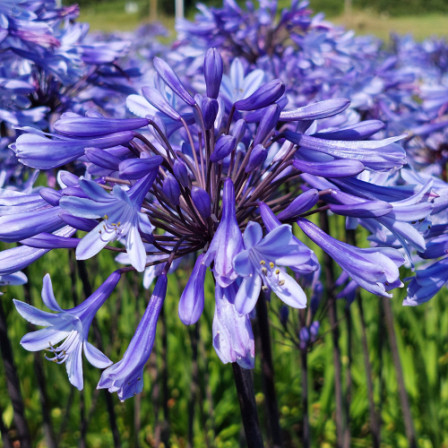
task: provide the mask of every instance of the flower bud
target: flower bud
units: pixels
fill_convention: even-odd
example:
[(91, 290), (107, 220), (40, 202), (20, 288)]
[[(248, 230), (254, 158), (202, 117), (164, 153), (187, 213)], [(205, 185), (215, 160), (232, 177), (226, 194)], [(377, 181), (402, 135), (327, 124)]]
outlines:
[(153, 63), (154, 63), (154, 67), (158, 73), (168, 86), (181, 98), (188, 104), (193, 107), (196, 103), (192, 96), (188, 92), (185, 87), (179, 79), (177, 75), (165, 61), (155, 56)]
[(284, 84), (279, 80), (274, 80), (265, 84), (260, 87), (251, 95), (247, 98), (237, 101), (234, 105), (237, 110), (247, 111), (252, 110), (259, 109), (270, 105), (280, 98), (283, 94), (285, 90)]
[(217, 162), (223, 159), (229, 155), (235, 148), (236, 144), (236, 138), (230, 135), (222, 135), (215, 144), (215, 148), (213, 152), (210, 157), (211, 162)]
[(120, 177), (127, 179), (139, 179), (141, 178), (150, 172), (158, 169), (163, 160), (161, 156), (156, 155), (146, 158), (139, 158), (127, 159), (119, 163), (119, 167)]
[(41, 188), (39, 191), (40, 196), (48, 203), (53, 206), (55, 206), (59, 205), (59, 201), (61, 197), (61, 193), (58, 191), (51, 189), (53, 188), (48, 188), (44, 187), (46, 188)]
[(107, 151), (95, 148), (88, 148), (85, 150), (85, 154), (88, 160), (99, 167), (115, 171), (118, 170), (118, 167), (121, 161), (119, 158), (107, 152)]
[(276, 216), (280, 220), (298, 219), (299, 215), (311, 209), (317, 202), (319, 198), (319, 192), (315, 189), (311, 189), (301, 194), (296, 198), (283, 210)]
[(253, 148), (251, 153), (249, 157), (249, 161), (245, 169), (245, 172), (248, 173), (252, 171), (258, 167), (263, 164), (263, 163), (266, 159), (267, 155), (267, 150), (260, 143)]
[(254, 140), (253, 144), (256, 145), (262, 143), (267, 136), (275, 129), (279, 118), (280, 112), (280, 108), (275, 104), (270, 106), (266, 109), (265, 113), (258, 126)]
[(202, 113), (204, 121), (205, 129), (208, 130), (213, 128), (215, 120), (218, 115), (219, 105), (217, 100), (212, 98), (203, 98), (201, 105)]
[(204, 61), (204, 75), (206, 86), (206, 92), (208, 97), (216, 99), (218, 97), (223, 71), (223, 62), (221, 56), (219, 52), (216, 48), (210, 48), (207, 52)]
[(104, 136), (118, 132), (135, 130), (145, 126), (149, 123), (146, 118), (115, 119), (104, 117), (84, 117), (74, 113), (68, 112), (61, 115), (61, 118), (54, 123), (54, 128), (58, 133), (69, 137), (78, 138), (88, 138)]
[(191, 183), (190, 179), (188, 175), (188, 171), (186, 165), (182, 162), (178, 160), (175, 160), (173, 166), (173, 171), (175, 176), (178, 181), (182, 186), (187, 188), (189, 187)]
[(237, 141), (238, 143), (242, 139), (246, 130), (246, 121), (243, 119), (239, 119), (235, 124), (233, 127), (231, 132)]
[(166, 178), (164, 180), (162, 188), (163, 192), (167, 197), (173, 206), (178, 206), (179, 204), (180, 188), (178, 183), (176, 179), (172, 174), (168, 173)]
[(193, 202), (202, 217), (206, 219), (210, 216), (211, 212), (211, 202), (209, 194), (201, 188), (197, 187), (193, 187), (191, 194)]
[(204, 284), (207, 267), (203, 262), (204, 254), (201, 254), (196, 261), (195, 265), (184, 290), (180, 298), (178, 312), (180, 320), (186, 325), (191, 325), (196, 323), (199, 319), (202, 313), (204, 305)]
[(302, 107), (291, 111), (285, 111), (280, 114), (280, 120), (287, 122), (292, 121), (307, 120), (305, 121), (320, 119), (333, 116), (344, 111), (350, 104), (350, 100), (342, 98), (336, 98), (321, 101), (311, 104)]

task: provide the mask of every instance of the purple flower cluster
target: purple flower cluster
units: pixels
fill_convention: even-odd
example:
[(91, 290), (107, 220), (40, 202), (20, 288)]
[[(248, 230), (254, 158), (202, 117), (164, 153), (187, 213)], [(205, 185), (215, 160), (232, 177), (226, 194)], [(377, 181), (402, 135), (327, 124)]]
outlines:
[[(318, 257), (306, 243), (310, 240), (337, 262), (343, 272), (336, 284), (344, 286), (339, 295), (349, 298), (357, 287), (389, 298), (393, 289), (403, 287), (399, 268), (405, 264), (418, 270), (408, 285), (407, 306), (427, 301), (446, 283), (448, 185), (431, 168), (425, 153), (446, 144), (446, 59), (442, 42), (424, 50), (420, 68), (437, 59), (428, 85), (421, 86), (421, 108), (414, 98), (420, 73), (407, 71), (401, 64), (416, 46), (404, 49), (404, 42), (396, 41), (395, 56), (376, 56), (380, 46), (376, 40), (356, 37), (323, 21), (321, 16), (312, 17), (306, 2), (295, 2), (278, 16), (276, 1), (262, 2), (258, 10), (250, 1), (245, 11), (232, 0), (225, 0), (222, 9), (204, 7), (194, 23), (179, 22), (179, 40), (167, 55), (140, 62), (142, 75), (136, 79), (125, 104), (134, 117), (123, 118), (122, 109), (112, 112), (119, 96), (106, 97), (92, 86), (84, 98), (102, 105), (102, 114), (74, 103), (59, 109), (57, 119), (39, 129), (26, 128), (10, 147), (22, 166), (46, 171), (57, 170), (57, 178), (46, 187), (28, 188), (19, 192), (4, 188), (0, 197), (0, 241), (20, 244), (0, 253), (0, 276), (10, 276), (56, 247), (74, 250), (78, 260), (88, 260), (103, 250), (120, 251), (116, 262), (129, 264), (116, 270), (82, 305), (63, 311), (54, 298), (49, 276), (44, 277), (43, 301), (54, 313), (45, 312), (16, 300), (17, 311), (29, 321), (47, 328), (25, 335), (21, 344), (28, 350), (47, 349), (54, 353), (53, 361), (65, 362), (70, 382), (82, 388), (82, 352), (95, 367), (105, 368), (98, 385), (125, 399), (142, 390), (142, 370), (153, 348), (158, 317), (165, 299), (169, 273), (195, 259), (190, 277), (179, 299), (179, 319), (188, 326), (197, 323), (204, 309), (206, 273), (210, 271), (215, 287), (213, 345), (222, 363), (234, 362), (245, 368), (254, 367), (254, 340), (250, 319), (262, 292), (273, 292), (284, 304), (298, 309), (310, 306), (314, 315), (322, 289)], [(155, 281), (152, 297), (122, 360), (115, 364), (86, 340), (92, 319), (127, 271), (143, 272), (146, 288)], [(70, 81), (60, 76), (45, 52), (61, 43), (41, 24), (75, 12), (66, 8), (28, 18), (29, 29), (40, 30), (41, 39), (16, 31), (7, 35), (19, 48), (10, 51), (23, 57), (30, 40), (41, 47), (42, 72), (53, 77), (58, 100), (66, 104), (64, 86), (79, 90), (77, 58), (96, 69), (82, 76), (83, 82), (112, 74), (116, 60), (128, 46), (122, 40), (76, 46), (78, 51), (63, 51)], [(320, 229), (314, 217), (328, 212), (345, 217), (348, 230), (361, 226), (369, 232), (370, 248), (348, 245)], [(299, 333), (303, 347), (316, 339), (320, 323), (313, 321)], [(420, 266), (422, 259), (437, 259), (429, 266)], [(34, 90), (23, 89), (23, 96), (35, 95)]]

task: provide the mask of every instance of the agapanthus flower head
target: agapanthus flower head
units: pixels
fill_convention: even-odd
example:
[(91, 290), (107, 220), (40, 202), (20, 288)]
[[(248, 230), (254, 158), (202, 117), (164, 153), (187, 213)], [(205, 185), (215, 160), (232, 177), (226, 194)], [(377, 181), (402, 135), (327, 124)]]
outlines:
[[(309, 215), (332, 210), (371, 230), (373, 218), (381, 221), (397, 235), (403, 234), (412, 214), (421, 222), (434, 210), (429, 202), (431, 182), (420, 188), (379, 187), (362, 179), (377, 175), (385, 179), (406, 164), (406, 153), (399, 143), (403, 136), (371, 139), (383, 127), (377, 119), (361, 123), (348, 111), (349, 101), (338, 97), (299, 105), (289, 103), (287, 86), (278, 78), (264, 79), (265, 74), (236, 59), (227, 73), (220, 48), (207, 50), (202, 68), (200, 89), (160, 58), (155, 58), (152, 85), (142, 86), (141, 95), (131, 94), (126, 103), (138, 118), (112, 119), (96, 114), (81, 115), (65, 114), (55, 125), (51, 139), (42, 134), (28, 133), (21, 136), (14, 147), (22, 160), (47, 170), (71, 162), (80, 176), (63, 172), (58, 177), (60, 189), (43, 189), (35, 200), (10, 209), (11, 215), (1, 218), (7, 222), (19, 214), (21, 243), (42, 250), (61, 247), (76, 248), (76, 257), (83, 260), (96, 256), (102, 249), (121, 252), (116, 261), (131, 264), (122, 270), (146, 271), (147, 286), (156, 279), (156, 285), (148, 307), (122, 360), (103, 372), (99, 387), (118, 392), (120, 399), (126, 399), (142, 389), (142, 369), (150, 354), (154, 340), (157, 321), (165, 296), (169, 273), (182, 261), (195, 260), (190, 277), (179, 299), (179, 317), (184, 324), (191, 325), (199, 322), (207, 299), (204, 284), (209, 274), (215, 285), (214, 347), (222, 362), (235, 362), (246, 368), (254, 367), (254, 345), (250, 319), (262, 292), (272, 292), (286, 304), (295, 308), (305, 308), (309, 302), (305, 289), (311, 286), (311, 308), (314, 315), (322, 294), (318, 259), (291, 227), (295, 221), (306, 235), (334, 258), (356, 284), (375, 294), (389, 296), (389, 291), (402, 285), (399, 274), (404, 258), (388, 239), (383, 247), (360, 249), (337, 240), (306, 219)], [(52, 227), (25, 231), (23, 215), (37, 211), (58, 220)], [(81, 239), (56, 233), (64, 227), (88, 232)], [(304, 343), (314, 340), (317, 328), (303, 330)], [(17, 230), (6, 229), (6, 241), (17, 241)], [(226, 7), (240, 15), (239, 6), (228, 3)], [(407, 240), (417, 241), (420, 230), (416, 229)], [(26, 254), (30, 261), (41, 255), (33, 252)], [(116, 240), (125, 246), (111, 244)], [(263, 7), (268, 15), (274, 12)]]

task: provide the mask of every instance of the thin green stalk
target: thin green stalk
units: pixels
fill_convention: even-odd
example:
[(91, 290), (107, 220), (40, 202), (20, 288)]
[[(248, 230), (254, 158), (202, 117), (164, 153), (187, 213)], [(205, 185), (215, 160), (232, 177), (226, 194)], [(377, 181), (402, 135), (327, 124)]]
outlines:
[(404, 375), (398, 348), (397, 339), (394, 326), (394, 322), (392, 308), (390, 303), (390, 299), (384, 297), (383, 301), (385, 314), (385, 320), (388, 336), (391, 352), (396, 374), (399, 394), (402, 409), (406, 435), (410, 448), (417, 448), (417, 442), (414, 425), (407, 393), (404, 381)]
[[(341, 448), (344, 446), (345, 425), (344, 422), (344, 407), (342, 391), (342, 378), (341, 351), (339, 345), (339, 332), (337, 312), (336, 299), (334, 293), (334, 285), (335, 281), (333, 269), (333, 261), (329, 255), (324, 252), (323, 254), (325, 270), (326, 288), (328, 305), (328, 309), (333, 345), (333, 359), (334, 369), (335, 395), (336, 415), (335, 415), (337, 438), (336, 447)], [(319, 214), (321, 229), (328, 234), (330, 233), (329, 228), (329, 221), (326, 212)]]
[(372, 376), (372, 367), (370, 362), (366, 326), (362, 301), (361, 296), (357, 293), (356, 301), (359, 310), (362, 334), (361, 337), (365, 371), (369, 406), (370, 420), (370, 424), (372, 439), (372, 448), (379, 448), (381, 439), (380, 436), (378, 424), (378, 418), (375, 405), (374, 396)]

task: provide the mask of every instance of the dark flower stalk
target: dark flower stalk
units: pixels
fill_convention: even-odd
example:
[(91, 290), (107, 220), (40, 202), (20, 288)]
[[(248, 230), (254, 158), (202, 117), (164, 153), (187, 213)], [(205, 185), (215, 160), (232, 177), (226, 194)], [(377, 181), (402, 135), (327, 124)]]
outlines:
[(31, 448), (31, 440), (27, 420), (25, 414), (25, 409), (20, 388), (20, 384), (14, 361), (12, 348), (7, 333), (7, 325), (6, 316), (3, 309), (3, 306), (0, 302), (0, 347), (5, 373), (8, 391), (14, 411), (14, 422), (17, 429), (20, 444), (25, 448)]
[(262, 291), (256, 305), (257, 319), (259, 330), (260, 347), (261, 369), (262, 378), (267, 414), (267, 426), (269, 438), (272, 442), (272, 446), (276, 448), (282, 446), (282, 436), (279, 418), (279, 414), (274, 377), (274, 363), (273, 363), (267, 305), (266, 304), (268, 297), (266, 293)]
[[(310, 448), (312, 440), (310, 423), (309, 418), (309, 381), (308, 358), (308, 348), (305, 343), (303, 347), (299, 347), (300, 353), (301, 381), (302, 390), (301, 391), (302, 411), (303, 415), (302, 420), (302, 443), (304, 448)], [(299, 309), (299, 317), (302, 328), (306, 326), (306, 319), (304, 311)]]
[(232, 363), (234, 377), (241, 413), (246, 439), (247, 448), (263, 448), (263, 440), (260, 428), (257, 409), (255, 400), (254, 389), (251, 371), (242, 368), (236, 363)]

